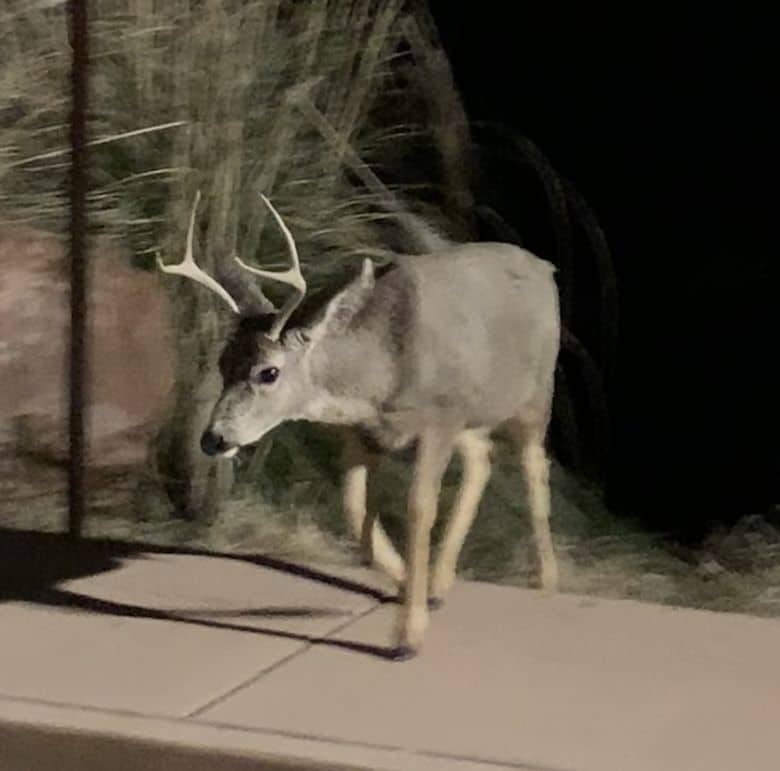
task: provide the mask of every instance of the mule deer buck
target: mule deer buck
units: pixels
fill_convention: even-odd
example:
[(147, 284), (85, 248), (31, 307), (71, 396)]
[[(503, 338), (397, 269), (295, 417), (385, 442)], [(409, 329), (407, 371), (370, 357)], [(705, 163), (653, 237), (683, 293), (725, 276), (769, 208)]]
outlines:
[[(558, 295), (551, 264), (516, 246), (499, 243), (447, 244), (435, 253), (400, 257), (378, 276), (367, 258), (359, 275), (306, 320), (293, 317), (306, 292), (294, 238), (269, 200), (262, 197), (285, 237), (290, 256), (290, 269), (274, 273), (237, 262), (247, 273), (289, 285), (294, 291), (278, 313), (257, 289), (251, 298), (233, 273), (231, 292), (197, 267), (192, 252), (197, 196), (191, 212), (185, 256), (179, 265), (167, 266), (157, 257), (162, 271), (189, 277), (216, 292), (241, 318), (219, 361), (224, 386), (200, 443), (204, 453), (229, 457), (288, 420), (306, 420), (341, 426), (345, 436), (344, 508), (354, 536), (361, 540), (367, 559), (390, 576), (403, 591), (392, 651), (395, 658), (406, 658), (419, 651), (428, 622), (428, 608), (441, 602), (454, 582), (458, 557), (474, 518), (490, 473), (491, 433), (505, 428), (515, 443), (526, 483), (541, 587), (556, 590), (558, 573), (549, 525), (550, 499), (545, 438), (549, 421), (560, 338)], [(408, 502), (407, 560), (402, 560), (375, 517), (367, 515), (367, 477), (379, 451), (394, 451), (416, 442), (416, 461)], [(429, 583), (430, 532), (436, 516), (442, 477), (455, 450), (463, 459), (462, 480)]]

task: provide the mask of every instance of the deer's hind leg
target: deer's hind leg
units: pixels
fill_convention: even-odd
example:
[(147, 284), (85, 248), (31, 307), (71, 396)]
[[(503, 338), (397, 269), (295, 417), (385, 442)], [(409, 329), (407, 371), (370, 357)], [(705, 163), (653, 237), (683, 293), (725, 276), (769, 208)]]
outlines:
[(547, 419), (536, 421), (514, 420), (507, 426), (516, 445), (521, 468), (525, 479), (528, 503), (531, 519), (539, 585), (543, 590), (553, 592), (558, 590), (559, 572), (553, 544), (549, 521), (550, 511), (549, 462), (544, 445), (547, 425)]
[(454, 584), (458, 558), (477, 512), (481, 499), (490, 476), (491, 465), (490, 456), (492, 444), (485, 430), (468, 430), (460, 434), (456, 441), (456, 448), (462, 459), (463, 466), (461, 482), (451, 514), (445, 530), (431, 580), (430, 603), (432, 607), (437, 607)]
[(377, 457), (366, 451), (359, 439), (352, 431), (346, 431), (342, 434), (344, 441), (343, 457), (345, 465), (343, 484), (343, 508), (354, 537), (360, 542), (364, 560), (385, 573), (397, 584), (402, 584), (406, 576), (406, 570), (403, 561), (382, 527), (375, 514), (367, 512), (367, 484), (369, 471), (376, 466)]

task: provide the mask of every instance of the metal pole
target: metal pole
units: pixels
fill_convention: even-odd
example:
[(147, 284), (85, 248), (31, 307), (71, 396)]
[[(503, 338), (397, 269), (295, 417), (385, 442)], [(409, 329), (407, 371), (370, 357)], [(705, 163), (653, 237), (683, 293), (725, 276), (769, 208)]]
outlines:
[(74, 538), (80, 537), (85, 513), (85, 463), (86, 439), (85, 424), (87, 357), (86, 343), (87, 337), (86, 195), (87, 191), (86, 160), (86, 117), (88, 93), (88, 27), (87, 0), (68, 0), (69, 36), (72, 50), (71, 69), (71, 104), (70, 127), (71, 158), (69, 184), (70, 234), (70, 334), (69, 357), (69, 405), (68, 532)]

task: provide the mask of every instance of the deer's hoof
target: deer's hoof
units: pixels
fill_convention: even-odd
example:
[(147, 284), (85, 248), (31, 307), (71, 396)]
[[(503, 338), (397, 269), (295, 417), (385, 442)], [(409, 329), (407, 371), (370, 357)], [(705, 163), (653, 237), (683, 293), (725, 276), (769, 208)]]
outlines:
[[(439, 610), (444, 604), (444, 599), (439, 597), (429, 597), (427, 599), (427, 606), (429, 610)], [(399, 591), (395, 600), (399, 605), (404, 605), (405, 599), (403, 591)]]
[(397, 662), (407, 661), (413, 658), (417, 655), (417, 651), (409, 645), (399, 645), (391, 649), (389, 656), (390, 660)]

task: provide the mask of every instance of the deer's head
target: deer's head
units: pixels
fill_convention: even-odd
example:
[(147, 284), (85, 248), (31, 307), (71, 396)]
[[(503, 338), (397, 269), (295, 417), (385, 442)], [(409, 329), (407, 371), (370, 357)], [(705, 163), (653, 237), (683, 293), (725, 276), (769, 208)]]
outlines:
[(310, 365), (313, 353), (324, 338), (342, 332), (363, 304), (374, 285), (373, 266), (370, 260), (365, 260), (361, 275), (329, 301), (310, 325), (286, 330), (287, 322), (304, 297), (306, 288), (294, 239), (281, 217), (267, 198), (261, 196), (285, 237), (289, 252), (290, 268), (278, 272), (263, 270), (247, 265), (236, 255), (234, 260), (244, 272), (245, 279), (250, 281), (250, 274), (283, 283), (291, 287), (294, 292), (278, 312), (262, 293), (244, 282), (237, 284), (235, 273), (231, 282), (232, 293), (197, 266), (192, 255), (194, 223), (199, 197), (198, 192), (191, 212), (185, 255), (181, 263), (169, 267), (158, 258), (159, 267), (165, 272), (187, 277), (214, 291), (240, 319), (218, 360), (223, 388), (200, 442), (205, 454), (231, 456), (242, 446), (255, 442), (276, 426), (286, 421), (308, 417), (314, 403), (322, 398), (321, 389), (312, 382)]

